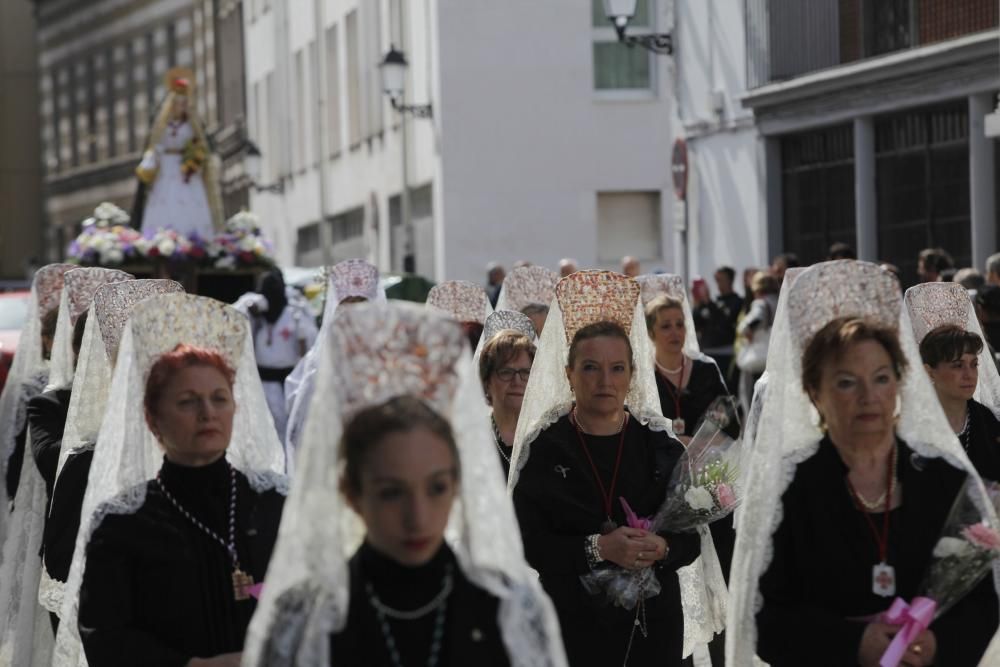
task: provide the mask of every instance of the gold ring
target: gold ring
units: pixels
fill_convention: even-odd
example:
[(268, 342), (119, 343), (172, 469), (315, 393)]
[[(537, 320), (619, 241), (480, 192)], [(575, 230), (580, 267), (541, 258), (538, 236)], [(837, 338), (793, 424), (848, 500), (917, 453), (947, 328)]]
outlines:
[(918, 655), (922, 653), (922, 647), (919, 645), (914, 645), (912, 648), (913, 652)]
[(643, 556), (642, 552), (639, 552), (637, 558), (637, 563), (638, 561), (643, 559)]

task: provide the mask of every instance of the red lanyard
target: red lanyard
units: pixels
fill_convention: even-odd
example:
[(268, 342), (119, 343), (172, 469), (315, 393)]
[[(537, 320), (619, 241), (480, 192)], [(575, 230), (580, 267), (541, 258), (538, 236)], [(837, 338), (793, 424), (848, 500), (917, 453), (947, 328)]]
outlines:
[(686, 358), (682, 357), (682, 364), (679, 385), (676, 389), (666, 373), (660, 371), (666, 382), (667, 389), (675, 405), (675, 410), (673, 419), (682, 419), (681, 410), (681, 397), (683, 389), (684, 378), (686, 366)]
[(883, 564), (887, 562), (891, 504), (894, 486), (897, 450), (894, 446), (887, 476), (887, 492), (883, 520), (883, 527), (881, 535), (874, 522), (862, 503), (859, 495), (851, 482), (847, 478), (847, 485), (857, 506), (862, 510), (877, 545), (879, 561)]
[(603, 503), (606, 516), (610, 521), (612, 504), (622, 456), (626, 429), (629, 417), (627, 412), (623, 422), (610, 489), (606, 490), (598, 470), (592, 458), (584, 438), (583, 433), (576, 418), (574, 409), (573, 421), (580, 443), (593, 472)]

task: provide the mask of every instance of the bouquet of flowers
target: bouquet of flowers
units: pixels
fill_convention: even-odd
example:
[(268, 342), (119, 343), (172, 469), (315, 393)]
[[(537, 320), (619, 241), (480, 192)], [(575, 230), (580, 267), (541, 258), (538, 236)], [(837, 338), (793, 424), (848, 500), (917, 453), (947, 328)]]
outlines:
[[(723, 397), (713, 402), (686, 450), (674, 466), (665, 499), (655, 517), (640, 518), (623, 498), (619, 498), (629, 526), (651, 532), (694, 532), (700, 527), (724, 518), (735, 509), (742, 494), (738, 486), (741, 443), (730, 434), (738, 433), (736, 405), (730, 397)], [(596, 569), (581, 577), (584, 588), (591, 594), (603, 594), (615, 605), (630, 609), (660, 592), (660, 584), (651, 567), (632, 572), (619, 567)]]
[[(985, 518), (969, 497), (969, 483), (967, 479), (958, 494), (932, 553), (931, 562), (919, 588), (924, 593), (909, 604), (897, 597), (888, 611), (881, 615), (881, 622), (902, 626), (880, 661), (881, 667), (897, 667), (910, 644), (934, 621), (973, 589), (991, 572), (993, 560), (1000, 555), (1000, 532)], [(990, 483), (990, 497), (996, 499), (996, 483)]]
[(191, 176), (199, 172), (208, 157), (208, 151), (206, 147), (196, 135), (185, 143), (182, 154), (182, 164), (181, 169), (186, 183)]

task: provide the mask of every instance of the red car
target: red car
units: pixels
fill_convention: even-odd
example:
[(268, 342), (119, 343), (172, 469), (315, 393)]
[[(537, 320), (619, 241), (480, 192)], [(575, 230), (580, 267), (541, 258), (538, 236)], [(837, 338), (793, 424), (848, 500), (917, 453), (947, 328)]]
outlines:
[(21, 291), (0, 292), (0, 392), (6, 381), (13, 359), (14, 355), (27, 314), (30, 291), (25, 290)]

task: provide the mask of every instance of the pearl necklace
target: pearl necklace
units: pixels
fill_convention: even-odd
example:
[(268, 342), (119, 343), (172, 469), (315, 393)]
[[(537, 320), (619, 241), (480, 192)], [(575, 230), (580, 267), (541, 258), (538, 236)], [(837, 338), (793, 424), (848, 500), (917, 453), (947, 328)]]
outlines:
[[(578, 417), (578, 413), (576, 408), (574, 405), (571, 416), (573, 421), (582, 433), (593, 436), (595, 435), (584, 428)], [(617, 429), (612, 435), (620, 433), (624, 428), (628, 418), (628, 413), (623, 410), (621, 420)]]
[(676, 375), (684, 371), (685, 366), (685, 362), (682, 356), (682, 361), (681, 366), (675, 369), (668, 369), (662, 365), (657, 361), (655, 363), (658, 369), (662, 371), (663, 373), (671, 375)]
[(499, 428), (493, 416), (491, 414), (491, 422), (495, 443), (498, 450), (505, 461), (509, 464), (511, 463), (511, 456), (507, 454), (504, 450), (506, 446), (500, 434)]
[(408, 611), (394, 609), (384, 604), (378, 597), (371, 583), (366, 581), (365, 586), (369, 601), (374, 610), (392, 662), (395, 667), (402, 667), (401, 657), (387, 619), (392, 618), (396, 620), (407, 621), (416, 620), (437, 609), (430, 651), (426, 667), (436, 667), (439, 658), (447, 609), (447, 600), (453, 589), (452, 565), (450, 563), (446, 568), (441, 591), (429, 602), (417, 609)]

